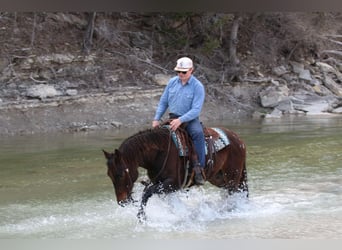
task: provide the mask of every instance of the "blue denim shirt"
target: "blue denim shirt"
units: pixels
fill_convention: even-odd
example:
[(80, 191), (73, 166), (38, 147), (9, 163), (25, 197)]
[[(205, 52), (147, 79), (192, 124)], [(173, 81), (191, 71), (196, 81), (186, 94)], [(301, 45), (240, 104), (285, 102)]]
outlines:
[(187, 83), (183, 85), (181, 81), (178, 76), (171, 78), (162, 95), (158, 106), (155, 115), (154, 120), (160, 120), (164, 113), (169, 107), (169, 112), (179, 115), (182, 123), (187, 122), (199, 117), (205, 98), (205, 90), (203, 84), (194, 76), (192, 74)]

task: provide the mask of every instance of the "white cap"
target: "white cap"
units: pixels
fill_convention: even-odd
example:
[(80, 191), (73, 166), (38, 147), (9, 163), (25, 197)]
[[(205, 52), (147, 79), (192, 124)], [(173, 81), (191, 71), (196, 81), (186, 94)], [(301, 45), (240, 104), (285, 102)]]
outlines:
[(187, 71), (191, 68), (193, 67), (193, 63), (191, 59), (187, 57), (183, 57), (177, 60), (177, 64), (175, 68), (173, 69), (176, 71), (182, 71), (186, 72)]

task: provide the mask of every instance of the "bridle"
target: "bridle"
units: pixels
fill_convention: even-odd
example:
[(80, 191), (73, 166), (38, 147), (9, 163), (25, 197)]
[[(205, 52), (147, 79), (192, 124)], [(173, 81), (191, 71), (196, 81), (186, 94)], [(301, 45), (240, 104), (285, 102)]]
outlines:
[[(128, 200), (132, 199), (131, 194), (133, 183), (132, 178), (130, 174), (130, 171), (128, 167), (126, 167), (127, 165), (125, 161), (123, 162), (125, 166), (124, 172), (125, 184), (125, 190), (128, 195)], [(126, 183), (126, 179), (128, 179), (128, 183)]]
[[(125, 186), (127, 194), (129, 194), (128, 199), (131, 199), (131, 193), (133, 185), (133, 182), (131, 177), (129, 168), (127, 167), (124, 170), (125, 176), (129, 181), (128, 183), (124, 183), (126, 184)], [(127, 165), (125, 161), (124, 162), (125, 166), (127, 166)], [(126, 178), (125, 179), (126, 181)]]

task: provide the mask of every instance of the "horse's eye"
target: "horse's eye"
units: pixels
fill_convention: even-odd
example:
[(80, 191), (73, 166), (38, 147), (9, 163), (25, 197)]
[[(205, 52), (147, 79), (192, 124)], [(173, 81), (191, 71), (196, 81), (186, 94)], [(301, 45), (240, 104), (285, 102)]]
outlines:
[(123, 178), (124, 176), (124, 172), (120, 172), (115, 175), (115, 180), (117, 180), (117, 181)]

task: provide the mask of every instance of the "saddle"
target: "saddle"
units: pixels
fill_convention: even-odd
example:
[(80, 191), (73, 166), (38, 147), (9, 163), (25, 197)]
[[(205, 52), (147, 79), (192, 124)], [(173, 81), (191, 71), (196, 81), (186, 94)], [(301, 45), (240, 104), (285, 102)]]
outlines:
[[(229, 139), (225, 133), (219, 128), (203, 127), (203, 130), (205, 138), (205, 149), (206, 155), (208, 159), (206, 165), (210, 167), (213, 166), (215, 153), (221, 150), (230, 144)], [(190, 156), (193, 151), (192, 147), (193, 147), (191, 139), (188, 135), (186, 129), (186, 124), (182, 124), (180, 128), (175, 131), (170, 130), (169, 121), (167, 121), (161, 126), (168, 128), (171, 132), (171, 136), (173, 141), (177, 148), (180, 156)]]
[[(162, 124), (161, 127), (169, 129), (172, 140), (177, 148), (178, 150), (179, 156), (187, 156), (188, 158), (185, 165), (185, 171), (186, 173), (182, 184), (182, 188), (190, 186), (193, 182), (194, 177), (195, 173), (194, 169), (190, 163), (194, 161), (194, 155), (195, 155), (192, 141), (186, 130), (186, 123), (181, 125), (175, 132), (170, 129), (170, 119)], [(216, 152), (226, 147), (230, 144), (229, 139), (222, 129), (218, 128), (203, 127), (203, 130), (205, 138), (205, 149), (207, 162), (205, 168), (212, 169), (214, 165), (215, 158)], [(206, 174), (202, 169), (202, 174), (205, 180), (206, 178)]]

